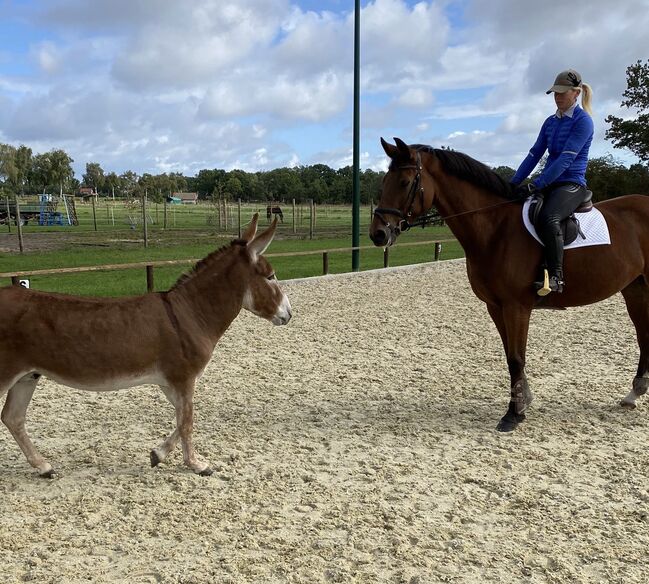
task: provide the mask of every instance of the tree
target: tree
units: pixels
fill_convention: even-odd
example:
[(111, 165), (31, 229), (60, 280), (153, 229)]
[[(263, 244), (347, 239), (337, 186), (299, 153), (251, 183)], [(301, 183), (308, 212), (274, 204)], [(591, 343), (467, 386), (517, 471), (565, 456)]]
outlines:
[(122, 173), (119, 177), (120, 189), (126, 198), (133, 197), (137, 188), (138, 176), (135, 172), (129, 170)]
[(59, 150), (54, 150), (49, 153), (50, 161), (50, 171), (48, 183), (58, 185), (60, 194), (62, 197), (64, 187), (74, 176), (74, 172), (71, 165), (72, 165), (73, 160), (65, 151), (58, 149)]
[(606, 132), (606, 138), (612, 140), (615, 148), (628, 148), (644, 162), (649, 162), (649, 61), (643, 64), (639, 59), (635, 64), (627, 68), (627, 88), (623, 94), (626, 99), (620, 105), (630, 108), (636, 108), (638, 112), (637, 118), (626, 120), (610, 115), (605, 120), (612, 125)]
[(24, 188), (32, 163), (32, 149), (24, 145), (21, 145), (16, 149), (15, 156), (16, 177), (17, 185), (21, 193), (24, 194)]
[(104, 183), (105, 187), (114, 199), (115, 193), (115, 189), (119, 189), (120, 185), (120, 180), (115, 172), (111, 172), (106, 174)]
[(105, 177), (104, 172), (99, 163), (90, 162), (86, 164), (86, 171), (82, 177), (83, 183), (87, 186), (92, 187), (96, 193), (105, 188)]
[(15, 162), (16, 153), (16, 149), (12, 146), (8, 144), (0, 144), (0, 178), (7, 184), (14, 184), (17, 176), (17, 170)]

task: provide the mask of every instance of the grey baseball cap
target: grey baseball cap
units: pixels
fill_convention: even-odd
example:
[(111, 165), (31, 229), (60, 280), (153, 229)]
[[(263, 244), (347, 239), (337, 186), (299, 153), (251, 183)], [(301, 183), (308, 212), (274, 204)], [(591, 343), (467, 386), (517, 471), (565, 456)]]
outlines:
[(582, 83), (582, 79), (580, 74), (576, 71), (572, 69), (560, 72), (555, 79), (553, 86), (545, 93), (549, 94), (553, 92), (564, 93), (569, 90), (581, 88)]

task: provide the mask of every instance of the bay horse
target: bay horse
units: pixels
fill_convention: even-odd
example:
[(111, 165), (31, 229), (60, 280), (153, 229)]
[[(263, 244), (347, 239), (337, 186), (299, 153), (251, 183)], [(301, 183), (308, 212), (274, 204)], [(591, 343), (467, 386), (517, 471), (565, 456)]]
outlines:
[(278, 221), (257, 236), (257, 213), (241, 238), (212, 253), (196, 264), (191, 272), (182, 276), (169, 291), (124, 298), (90, 298), (34, 291), (16, 286), (0, 288), (0, 398), (8, 391), (1, 417), (31, 465), (45, 478), (53, 475), (52, 466), (34, 447), (25, 429), (26, 411), (40, 377), (44, 375), (60, 384), (79, 389), (94, 391), (115, 390), (145, 384), (157, 384), (175, 408), (176, 428), (150, 455), (151, 466), (156, 466), (165, 459), (180, 439), (185, 466), (203, 476), (213, 473), (209, 464), (197, 455), (192, 444), (194, 390), (197, 379), (205, 369), (217, 342), (243, 308), (277, 325), (288, 324), (292, 314), (289, 300), (281, 289), (270, 264), (262, 255), (274, 237)]
[(400, 233), (413, 225), (426, 223), (434, 206), (465, 250), (467, 275), (474, 293), (484, 303), (502, 339), (511, 380), (511, 396), (507, 411), (497, 426), (498, 431), (509, 432), (525, 419), (525, 413), (533, 398), (525, 373), (525, 362), (529, 323), (532, 310), (536, 308), (562, 309), (595, 303), (621, 291), (636, 331), (641, 354), (630, 393), (620, 402), (623, 407), (633, 408), (637, 398), (646, 393), (649, 386), (649, 197), (637, 195), (624, 196), (595, 204), (608, 223), (611, 244), (567, 250), (564, 259), (565, 291), (560, 294), (553, 293), (542, 298), (536, 295), (533, 285), (542, 263), (542, 248), (523, 226), (521, 202), (514, 197), (511, 185), (486, 166), (463, 153), (418, 145), (409, 146), (397, 137), (393, 146), (381, 138), (382, 145), (391, 162), (383, 181), (379, 204), (370, 226), (369, 235), (376, 246), (392, 245)]
[(266, 208), (267, 220), (270, 221), (272, 215), (275, 219), (279, 218), (280, 222), (284, 223), (283, 222), (283, 212), (280, 206), (275, 204), (269, 204)]

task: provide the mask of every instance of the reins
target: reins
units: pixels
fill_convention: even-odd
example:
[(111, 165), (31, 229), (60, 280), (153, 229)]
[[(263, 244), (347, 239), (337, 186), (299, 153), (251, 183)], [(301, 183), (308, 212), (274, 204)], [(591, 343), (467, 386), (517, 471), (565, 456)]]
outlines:
[(374, 215), (380, 219), (385, 225), (392, 229), (384, 215), (389, 214), (399, 217), (400, 221), (394, 230), (398, 234), (414, 227), (424, 227), (438, 223), (440, 224), (448, 219), (484, 211), (511, 203), (520, 202), (518, 198), (504, 201), (491, 205), (454, 214), (443, 216), (436, 210), (420, 216), (410, 222), (410, 218), (413, 213), (415, 200), (418, 193), (420, 194), (422, 209), (424, 205), (424, 190), (421, 180), (422, 167), (420, 154), (417, 150), (416, 155), (416, 165), (405, 165), (398, 168), (403, 169), (413, 168), (417, 170), (415, 178), (409, 191), (405, 215), (400, 209), (394, 208), (383, 208), (379, 207), (374, 210)]

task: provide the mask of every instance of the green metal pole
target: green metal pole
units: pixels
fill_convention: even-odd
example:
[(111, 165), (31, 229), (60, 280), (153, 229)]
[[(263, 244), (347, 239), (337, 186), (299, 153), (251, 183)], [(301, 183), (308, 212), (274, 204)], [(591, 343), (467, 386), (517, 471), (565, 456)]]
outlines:
[[(355, 0), (354, 54), (354, 83), (353, 128), (353, 184), (352, 217), (352, 247), (358, 248), (360, 244), (360, 171), (359, 167), (360, 153), (360, 0)], [(352, 251), (352, 271), (360, 271), (360, 250), (356, 249)]]

